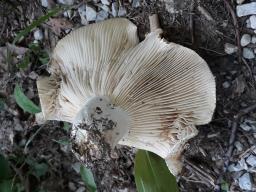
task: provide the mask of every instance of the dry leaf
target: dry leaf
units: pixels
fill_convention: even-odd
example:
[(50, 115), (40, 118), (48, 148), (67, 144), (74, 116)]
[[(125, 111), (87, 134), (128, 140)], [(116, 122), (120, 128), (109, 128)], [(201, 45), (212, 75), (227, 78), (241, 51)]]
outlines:
[(74, 26), (73, 25), (71, 22), (64, 18), (50, 18), (48, 22), (47, 23), (50, 27), (51, 25), (51, 29), (56, 35), (60, 35), (60, 34), (62, 30), (70, 29)]

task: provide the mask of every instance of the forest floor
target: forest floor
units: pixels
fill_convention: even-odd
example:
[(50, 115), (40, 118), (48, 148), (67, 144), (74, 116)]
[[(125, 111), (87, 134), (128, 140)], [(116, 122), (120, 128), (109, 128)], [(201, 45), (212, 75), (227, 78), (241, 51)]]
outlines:
[[(242, 58), (241, 51), (229, 56), (224, 50), (224, 43), (230, 43), (236, 45), (241, 50), (240, 40), (236, 37), (245, 33), (254, 33), (246, 27), (246, 17), (237, 18), (233, 1), (211, 0), (192, 1), (188, 0), (181, 1), (177, 0), (156, 1), (152, 0), (132, 1), (120, 1), (127, 11), (122, 15), (137, 24), (139, 37), (141, 41), (149, 31), (148, 15), (158, 13), (164, 36), (168, 41), (177, 43), (193, 49), (206, 60), (216, 79), (217, 88), (217, 105), (213, 119), (210, 124), (198, 127), (199, 133), (196, 137), (190, 140), (186, 147), (184, 154), (184, 167), (179, 180), (179, 187), (181, 192), (242, 191), (241, 182), (244, 175), (250, 175), (246, 178), (247, 186), (251, 184), (251, 191), (256, 191), (256, 167), (248, 159), (256, 157), (256, 89), (256, 59), (249, 60)], [(11, 0), (7, 1), (0, 1), (0, 116), (0, 152), (10, 158), (10, 162), (26, 191), (72, 191), (81, 192), (86, 190), (79, 173), (79, 163), (72, 153), (69, 141), (69, 124), (53, 121), (40, 126), (35, 123), (34, 115), (23, 111), (16, 103), (14, 96), (14, 89), (16, 84), (20, 85), (26, 96), (39, 105), (39, 100), (36, 87), (36, 80), (39, 75), (43, 74), (47, 67), (48, 57), (58, 41), (72, 30), (80, 27), (87, 22), (82, 20), (77, 10), (85, 1), (72, 1), (71, 11), (54, 15), (50, 20), (39, 23), (19, 40), (13, 43), (17, 34), (46, 13), (58, 3), (52, 0), (47, 1), (49, 7), (43, 7), (40, 1)], [(93, 5), (98, 13), (102, 9), (94, 2), (86, 1)], [(122, 191), (133, 191), (135, 184), (133, 184)], [(111, 13), (102, 19), (112, 18)], [(12, 50), (9, 56), (7, 50)], [(132, 169), (133, 163), (128, 166)], [(229, 2), (230, 7), (224, 2)]]

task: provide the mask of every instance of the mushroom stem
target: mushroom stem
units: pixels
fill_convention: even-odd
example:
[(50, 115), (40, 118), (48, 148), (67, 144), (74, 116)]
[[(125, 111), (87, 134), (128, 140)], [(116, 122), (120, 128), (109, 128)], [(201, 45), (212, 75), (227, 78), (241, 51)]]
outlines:
[(154, 15), (149, 16), (150, 28), (150, 32), (154, 32), (160, 34), (162, 34), (163, 30), (161, 28), (159, 23), (159, 19), (157, 14), (152, 14)]

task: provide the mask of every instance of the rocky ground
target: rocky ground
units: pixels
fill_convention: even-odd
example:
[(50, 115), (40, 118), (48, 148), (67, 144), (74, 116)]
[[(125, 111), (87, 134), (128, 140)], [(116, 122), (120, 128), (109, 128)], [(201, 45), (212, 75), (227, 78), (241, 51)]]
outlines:
[[(76, 28), (113, 17), (126, 17), (137, 25), (140, 39), (144, 39), (145, 35), (149, 30), (148, 16), (153, 13), (158, 13), (161, 25), (164, 31), (164, 36), (167, 40), (181, 44), (194, 50), (202, 56), (208, 63), (216, 78), (217, 86), (217, 106), (213, 120), (209, 125), (198, 127), (200, 133), (187, 144), (184, 154), (184, 167), (179, 180), (180, 191), (206, 191), (256, 191), (256, 71), (256, 0), (238, 0), (234, 1), (224, 0), (183, 0), (164, 0), (160, 1), (140, 0), (119, 1), (105, 0), (82, 1), (74, 0), (43, 0), (39, 1), (12, 0), (0, 2), (0, 108), (0, 149), (2, 153), (10, 157), (14, 169), (26, 191), (72, 191), (81, 192), (86, 190), (79, 174), (79, 168), (80, 164), (71, 152), (69, 141), (69, 125), (58, 122), (49, 122), (42, 126), (35, 125), (34, 116), (25, 112), (16, 104), (13, 94), (15, 85), (20, 84), (26, 96), (39, 105), (35, 82), (38, 76), (44, 73), (52, 50), (58, 40)], [(52, 9), (57, 5), (66, 5), (70, 8), (53, 16), (28, 31), (25, 36), (13, 43), (18, 32), (26, 28), (34, 21), (41, 16), (46, 15), (48, 10)], [(134, 191), (134, 183), (127, 187), (121, 191)], [(131, 170), (133, 166), (132, 162), (127, 162)]]

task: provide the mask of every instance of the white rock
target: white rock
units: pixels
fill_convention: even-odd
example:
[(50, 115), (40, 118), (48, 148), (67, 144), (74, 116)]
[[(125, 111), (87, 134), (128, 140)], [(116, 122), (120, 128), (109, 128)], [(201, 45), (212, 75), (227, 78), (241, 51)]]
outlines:
[(246, 162), (244, 161), (246, 160), (242, 158), (239, 162), (238, 160), (238, 164), (243, 168), (241, 169), (247, 170), (248, 168), (248, 166)]
[(97, 15), (96, 19), (97, 23), (98, 21), (102, 21), (108, 18), (109, 15), (108, 12), (104, 11), (106, 10), (102, 10), (98, 12)]
[(75, 173), (80, 173), (80, 168), (82, 164), (79, 162), (77, 162), (71, 165), (71, 167), (77, 172)]
[(49, 5), (49, 4), (48, 0), (41, 0), (41, 4), (42, 6), (47, 8)]
[(235, 164), (231, 164), (230, 166), (229, 164), (228, 171), (231, 172), (238, 172), (242, 170), (243, 170), (243, 166), (242, 168), (240, 164), (236, 164), (235, 166)]
[(100, 5), (101, 9), (102, 9), (107, 12), (110, 12), (110, 10), (109, 6), (105, 5)]
[(73, 13), (72, 14), (72, 10), (67, 10), (63, 12), (63, 16), (67, 18), (71, 18)]
[(243, 47), (247, 45), (251, 42), (251, 35), (249, 34), (243, 34), (241, 38), (241, 42), (240, 40), (241, 46), (243, 46)]
[(256, 29), (256, 15), (252, 15), (252, 17), (251, 15), (249, 19), (250, 21), (250, 25), (252, 29)]
[(246, 28), (251, 28), (251, 26), (250, 19), (247, 19), (246, 22)]
[(244, 174), (238, 179), (239, 183), (239, 187), (244, 190), (252, 190), (252, 184), (251, 177), (249, 173), (246, 173)]
[(242, 4), (245, 0), (236, 0), (237, 5), (238, 4)]
[(254, 54), (256, 54), (256, 48), (254, 48)]
[(85, 192), (85, 187), (80, 187), (75, 191), (78, 192)]
[(81, 24), (83, 25), (87, 25), (88, 23), (88, 22), (86, 18), (86, 7), (84, 4), (82, 5), (78, 8), (78, 12), (80, 16), (81, 20)]
[(245, 4), (241, 5), (238, 5), (236, 8), (236, 12), (238, 17), (240, 17), (250, 15), (256, 14), (256, 2), (252, 2), (250, 3)]
[(132, 3), (132, 7), (136, 8), (140, 6), (140, 0), (133, 0)]
[(243, 145), (240, 143), (242, 142), (236, 141), (234, 144), (238, 151), (242, 151), (243, 149)]
[(111, 7), (112, 11), (113, 18), (114, 16), (115, 18), (118, 14), (118, 3), (117, 2), (113, 2)]
[(252, 155), (250, 155), (246, 160), (247, 164), (248, 164), (253, 167), (256, 167), (256, 156)]
[(256, 44), (256, 36), (252, 36), (251, 43)]
[(255, 58), (255, 55), (253, 50), (249, 48), (243, 48), (243, 57), (247, 59), (251, 59)]
[(33, 34), (35, 40), (41, 41), (43, 38), (43, 33), (41, 29), (36, 29)]
[(225, 43), (224, 47), (225, 53), (230, 54), (232, 54), (238, 51), (238, 47), (234, 45), (229, 43)]
[(97, 16), (97, 13), (95, 7), (94, 7), (90, 5), (86, 5), (86, 17), (87, 21), (95, 21)]
[(73, 5), (74, 4), (74, 0), (57, 0), (58, 3), (66, 5)]
[(105, 5), (110, 5), (110, 4), (109, 0), (101, 0), (101, 3)]
[(121, 6), (120, 5), (118, 12), (118, 16), (120, 17), (125, 16), (127, 12), (125, 7)]
[(230, 83), (227, 81), (226, 81), (222, 84), (223, 88), (225, 88), (226, 89), (230, 87)]

